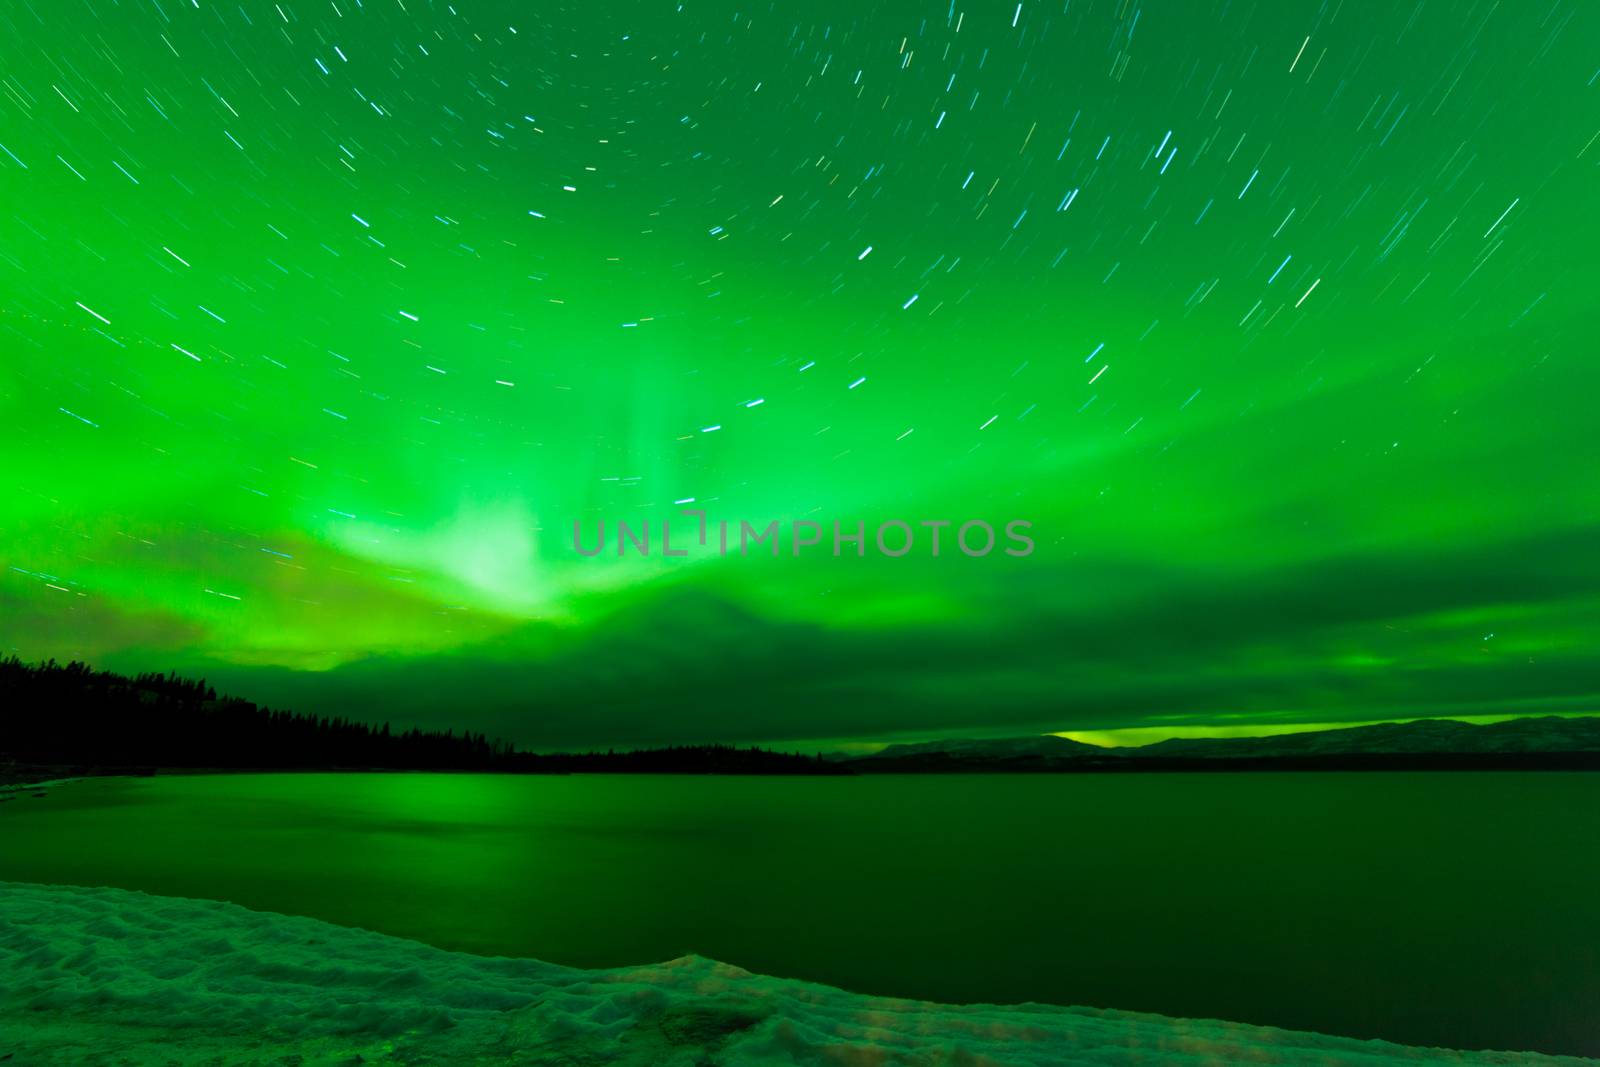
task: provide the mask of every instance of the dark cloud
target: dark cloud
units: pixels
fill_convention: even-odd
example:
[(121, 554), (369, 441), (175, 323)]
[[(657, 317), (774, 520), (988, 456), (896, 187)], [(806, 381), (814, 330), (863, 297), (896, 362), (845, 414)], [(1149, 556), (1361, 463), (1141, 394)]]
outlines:
[(240, 667), (195, 659), (182, 665), (255, 700), (329, 714), (482, 730), (535, 747), (725, 739), (748, 740), (905, 735), (945, 731), (1100, 728), (1247, 715), (1260, 722), (1527, 710), (1591, 710), (1600, 688), (1600, 654), (1578, 637), (1600, 626), (1600, 530), (1590, 528), (1450, 551), (1369, 554), (1241, 573), (1206, 574), (1174, 568), (1042, 558), (998, 576), (970, 568), (969, 611), (938, 622), (838, 626), (824, 617), (803, 621), (756, 611), (728, 594), (686, 585), (636, 599), (592, 626), (569, 630), (541, 623), (461, 651), (417, 658), (372, 656), (323, 673)]

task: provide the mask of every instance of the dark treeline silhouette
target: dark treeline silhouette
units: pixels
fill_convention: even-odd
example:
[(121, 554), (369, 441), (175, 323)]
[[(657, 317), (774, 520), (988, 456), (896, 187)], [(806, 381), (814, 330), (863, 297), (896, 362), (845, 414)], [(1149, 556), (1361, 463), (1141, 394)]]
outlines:
[(203, 681), (153, 673), (127, 677), (76, 662), (29, 664), (14, 656), (0, 661), (0, 767), (70, 767), (77, 771), (169, 768), (466, 770), (529, 773), (616, 772), (632, 773), (849, 774), (821, 758), (720, 745), (688, 746), (621, 752), (539, 755), (473, 732), (405, 730), (265, 708), (241, 699), (220, 696)]

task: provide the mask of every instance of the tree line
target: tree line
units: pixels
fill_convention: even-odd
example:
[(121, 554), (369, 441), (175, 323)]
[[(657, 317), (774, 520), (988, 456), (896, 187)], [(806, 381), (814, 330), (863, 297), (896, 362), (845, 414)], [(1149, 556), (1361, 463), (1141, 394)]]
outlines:
[(409, 729), (401, 731), (341, 717), (316, 716), (268, 708), (218, 693), (204, 681), (148, 672), (130, 677), (93, 668), (83, 662), (30, 664), (13, 655), (0, 662), (0, 762), (105, 771), (154, 768), (455, 770), (530, 773), (730, 773), (763, 774), (835, 773), (840, 769), (818, 757), (723, 745), (694, 745), (626, 751), (536, 754), (471, 731)]

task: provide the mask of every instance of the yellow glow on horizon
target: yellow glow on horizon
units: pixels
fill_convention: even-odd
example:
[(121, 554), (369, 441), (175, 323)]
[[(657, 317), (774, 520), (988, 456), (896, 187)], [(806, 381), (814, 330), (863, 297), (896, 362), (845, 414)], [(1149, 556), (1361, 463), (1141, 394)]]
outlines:
[(1317, 722), (1282, 724), (1190, 725), (1135, 727), (1100, 730), (1055, 732), (1054, 736), (1107, 748), (1139, 747), (1175, 738), (1255, 738), (1307, 732), (1333, 730), (1389, 723), (1406, 723), (1437, 719), (1482, 725), (1532, 717), (1588, 717), (1588, 713), (1546, 713), (1546, 715), (1510, 714), (1488, 714), (1402, 718), (1387, 718), (1359, 721)]

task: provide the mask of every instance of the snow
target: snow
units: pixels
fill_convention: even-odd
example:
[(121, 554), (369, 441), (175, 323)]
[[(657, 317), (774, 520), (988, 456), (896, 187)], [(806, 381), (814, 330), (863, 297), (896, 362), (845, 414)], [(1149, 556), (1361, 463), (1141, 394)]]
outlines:
[(1524, 1054), (1446, 1052), (1214, 1021), (1182, 1020), (1117, 1011), (1041, 1006), (951, 1006), (862, 996), (814, 984), (753, 975), (738, 968), (693, 956), (651, 966), (588, 971), (523, 959), (477, 957), (309, 919), (257, 912), (220, 902), (161, 897), (120, 890), (0, 882), (0, 1058), (7, 1066), (205, 1064), (317, 1067), (339, 1064), (692, 1064), (945, 1065), (967, 1067), (1123, 1064), (1575, 1064), (1586, 1061)]

